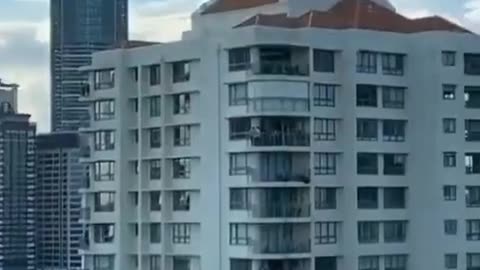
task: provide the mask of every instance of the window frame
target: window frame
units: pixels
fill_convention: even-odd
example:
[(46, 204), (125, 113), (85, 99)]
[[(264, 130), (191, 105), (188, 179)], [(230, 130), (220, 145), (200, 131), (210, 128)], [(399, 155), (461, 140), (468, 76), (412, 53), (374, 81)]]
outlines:
[[(251, 66), (251, 54), (250, 47), (242, 47), (238, 48), (232, 48), (228, 50), (228, 68), (229, 72), (240, 71), (248, 70)], [(234, 54), (237, 53), (239, 54)]]
[(335, 107), (336, 105), (336, 93), (339, 86), (334, 84), (328, 84), (314, 83), (313, 88), (313, 100), (314, 106), (321, 107)]
[(317, 175), (336, 175), (337, 169), (337, 153), (327, 152), (321, 152), (319, 153), (315, 153), (314, 156), (314, 174)]
[(378, 65), (378, 53), (373, 51), (364, 50), (361, 50), (357, 51), (357, 66), (356, 64), (357, 73), (367, 73), (372, 74), (377, 73)]
[(153, 86), (160, 85), (162, 80), (161, 79), (161, 65), (159, 64), (153, 64), (148, 67), (149, 71), (149, 82), (150, 86)]
[(442, 96), (443, 100), (455, 100), (456, 98), (456, 93), (457, 85), (453, 84), (442, 84)]
[(357, 225), (358, 241), (359, 244), (375, 244), (379, 243), (380, 239), (380, 222), (376, 221), (358, 221)]
[[(94, 111), (94, 120), (97, 121), (102, 121), (111, 120), (115, 118), (115, 100), (113, 99), (104, 99), (100, 100), (96, 100), (93, 105)], [(105, 104), (107, 107), (104, 107)], [(103, 110), (106, 109), (107, 108), (107, 110)]]
[(330, 222), (316, 222), (314, 225), (315, 233), (314, 237), (315, 241), (315, 245), (323, 245), (336, 244), (338, 240), (339, 228), (338, 229), (339, 223), (340, 222), (332, 222), (328, 221)]
[(161, 180), (162, 170), (162, 160), (160, 159), (151, 159), (153, 160), (149, 160), (149, 176), (150, 180)]
[(405, 87), (389, 86), (383, 86), (381, 87), (382, 93), (382, 106), (383, 108), (394, 109), (404, 109), (405, 107), (405, 95), (406, 89)]
[(317, 141), (336, 141), (337, 121), (336, 119), (328, 118), (315, 118), (314, 121), (314, 140)]
[(161, 148), (162, 144), (162, 133), (161, 128), (157, 128), (159, 127), (155, 128), (150, 128), (149, 131), (149, 145), (151, 149), (156, 149)]
[(191, 165), (192, 159), (188, 157), (183, 157), (185, 158), (176, 158), (172, 159), (172, 175), (173, 179), (190, 179), (191, 175)]
[(191, 195), (190, 191), (182, 190), (175, 190), (177, 191), (173, 191), (172, 198), (173, 204), (172, 202), (173, 207), (173, 211), (190, 211), (191, 207)]
[[(313, 49), (313, 68), (314, 72), (329, 73), (335, 73), (335, 51), (331, 50), (319, 49)], [(323, 63), (327, 63), (328, 64), (323, 64)]]
[(173, 115), (183, 115), (190, 114), (191, 112), (191, 94), (189, 93), (181, 93), (183, 94), (179, 94), (173, 95)]
[[(249, 234), (249, 227), (247, 223), (230, 223), (229, 244), (232, 246), (246, 246), (250, 245), (251, 239), (250, 241)], [(240, 228), (244, 228), (241, 231)]]
[(149, 112), (150, 117), (160, 117), (161, 115), (161, 96), (152, 96), (148, 98), (149, 102)]
[(446, 50), (448, 51), (442, 51), (442, 65), (446, 67), (452, 67), (456, 65), (456, 52), (454, 51), (450, 51)]
[(337, 207), (337, 188), (323, 187), (315, 187), (314, 191), (315, 205), (315, 209), (328, 210), (336, 209)]
[(173, 223), (172, 225), (171, 223), (172, 229), (172, 243), (175, 244), (190, 244), (191, 240), (191, 224), (187, 223)]
[(457, 186), (453, 185), (444, 185), (443, 188), (443, 195), (444, 201), (456, 201), (457, 199)]
[(382, 53), (382, 71), (383, 75), (399, 76), (403, 76), (405, 72), (405, 58), (406, 58), (404, 54), (394, 53)]
[(173, 127), (173, 145), (176, 147), (183, 147), (190, 146), (191, 144), (191, 126), (189, 125), (181, 125)]

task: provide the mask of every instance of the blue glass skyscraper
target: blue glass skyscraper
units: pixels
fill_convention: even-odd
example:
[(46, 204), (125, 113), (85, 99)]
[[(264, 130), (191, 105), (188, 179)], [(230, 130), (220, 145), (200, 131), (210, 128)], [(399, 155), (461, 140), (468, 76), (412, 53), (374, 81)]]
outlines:
[(110, 48), (128, 39), (128, 0), (51, 0), (50, 6), (51, 18), (51, 121), (52, 131), (65, 131), (76, 130), (88, 122), (88, 111), (85, 103), (78, 100), (81, 95), (82, 85), (86, 79), (86, 75), (78, 71), (79, 67), (90, 64), (90, 57), (93, 52)]

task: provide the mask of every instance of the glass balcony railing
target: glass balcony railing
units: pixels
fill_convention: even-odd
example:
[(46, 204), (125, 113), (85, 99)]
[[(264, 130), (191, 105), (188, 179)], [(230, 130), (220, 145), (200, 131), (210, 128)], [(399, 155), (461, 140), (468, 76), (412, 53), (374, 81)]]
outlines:
[(294, 172), (287, 170), (281, 171), (277, 169), (271, 169), (267, 166), (265, 166), (260, 169), (262, 170), (248, 167), (246, 169), (248, 174), (254, 182), (298, 182), (309, 183), (311, 179), (310, 178), (310, 170), (307, 169), (303, 171)]
[(285, 132), (280, 132), (273, 131), (269, 132), (262, 132), (257, 136), (252, 137), (251, 140), (253, 146), (310, 146), (310, 135), (307, 133), (302, 131), (289, 133)]
[(289, 75), (304, 76), (308, 76), (309, 72), (309, 65), (305, 64), (293, 63), (285, 61), (260, 61), (252, 65), (252, 71), (254, 74), (273, 75)]
[(248, 111), (251, 112), (310, 112), (309, 99), (307, 98), (297, 98), (275, 97), (259, 97), (257, 98), (252, 98), (248, 99)]
[(293, 218), (310, 217), (310, 205), (307, 203), (296, 203), (283, 202), (276, 204), (273, 203), (267, 205), (263, 204), (255, 204), (250, 207), (251, 213), (254, 218)]
[(287, 254), (306, 253), (310, 253), (311, 249), (310, 239), (298, 240), (295, 236), (293, 240), (284, 240), (276, 239), (272, 241), (264, 240), (251, 240), (250, 244), (253, 250), (253, 253), (260, 254)]

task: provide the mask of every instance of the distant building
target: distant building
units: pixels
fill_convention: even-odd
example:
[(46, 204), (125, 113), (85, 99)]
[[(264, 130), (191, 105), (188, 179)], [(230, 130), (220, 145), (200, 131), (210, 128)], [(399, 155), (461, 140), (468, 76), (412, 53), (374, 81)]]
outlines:
[(85, 166), (78, 161), (81, 155), (80, 138), (77, 133), (51, 133), (37, 136), (36, 146), (37, 166), (36, 195), (36, 226), (37, 270), (74, 270), (82, 267), (79, 251), (83, 229), (80, 221), (81, 197), (80, 190), (86, 179), (86, 173)]
[(81, 129), (89, 136), (91, 155), (85, 160), (91, 166), (90, 185), (86, 197), (89, 213), (89, 248), (84, 251), (86, 268), (97, 270), (416, 270), (445, 269), (480, 270), (480, 37), (466, 29), (438, 16), (410, 19), (396, 12), (388, 0), (219, 0), (208, 2), (192, 15), (192, 30), (184, 33), (181, 41), (141, 47), (112, 50), (94, 53), (92, 65), (83, 68), (90, 72), (90, 93), (85, 99), (91, 103), (90, 127)]
[(35, 137), (36, 127), (34, 123), (30, 122), (30, 115), (16, 112), (16, 86), (11, 89), (15, 92), (9, 94), (0, 88), (0, 209), (0, 269), (11, 270), (35, 270), (35, 219), (34, 215), (35, 197)]
[(51, 123), (53, 131), (66, 130), (76, 130), (88, 122), (88, 115), (86, 104), (79, 101), (82, 89), (86, 76), (78, 71), (79, 67), (90, 64), (92, 52), (110, 48), (126, 40), (128, 36), (128, 0), (50, 0), (51, 22)]

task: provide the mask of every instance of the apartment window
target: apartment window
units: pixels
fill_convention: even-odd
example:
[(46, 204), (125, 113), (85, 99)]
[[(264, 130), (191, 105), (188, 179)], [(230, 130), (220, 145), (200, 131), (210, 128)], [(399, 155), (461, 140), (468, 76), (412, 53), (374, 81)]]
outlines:
[(161, 256), (159, 255), (150, 255), (150, 270), (161, 270), (162, 261), (161, 260)]
[(376, 209), (379, 207), (378, 192), (378, 188), (374, 187), (361, 187), (357, 188), (357, 198), (358, 208), (361, 209)]
[(175, 244), (188, 244), (190, 243), (191, 233), (191, 225), (186, 223), (179, 223), (177, 224), (172, 224), (172, 235), (173, 237), (172, 242)]
[(114, 255), (93, 255), (93, 266), (94, 270), (113, 270), (114, 268)]
[(113, 243), (115, 234), (114, 229), (115, 229), (114, 224), (93, 224), (94, 236), (94, 242), (97, 243)]
[(247, 175), (248, 171), (248, 168), (247, 163), (248, 165), (247, 157), (248, 157), (246, 153), (232, 153), (229, 158), (230, 166), (230, 175)]
[(232, 106), (236, 106), (247, 105), (248, 99), (248, 84), (246, 83), (233, 83), (235, 84), (230, 84), (228, 85), (229, 89), (229, 105)]
[(191, 143), (191, 127), (188, 125), (181, 125), (183, 126), (178, 126), (174, 127), (173, 131), (174, 135), (174, 146), (189, 146)]
[(252, 128), (251, 126), (251, 122), (250, 118), (233, 118), (229, 120), (230, 129), (229, 127), (230, 135), (230, 140), (238, 140), (250, 138)]
[(458, 259), (457, 254), (445, 254), (444, 258), (445, 264), (445, 268), (448, 269), (457, 269), (457, 267)]
[(468, 108), (472, 109), (476, 109), (480, 108), (480, 87), (478, 86), (465, 86), (464, 89), (464, 93), (465, 107)]
[(400, 243), (405, 242), (406, 238), (407, 230), (407, 222), (405, 221), (388, 221), (383, 223), (384, 239), (385, 243)]
[(173, 194), (173, 210), (176, 211), (189, 211), (190, 209), (190, 192), (186, 191), (174, 191)]
[(337, 257), (316, 257), (315, 260), (315, 270), (337, 270)]
[(404, 209), (406, 205), (406, 188), (402, 187), (391, 187), (387, 188), (384, 188), (383, 192), (384, 198), (384, 208), (387, 209)]
[(360, 244), (378, 243), (379, 241), (379, 222), (376, 222), (365, 221), (361, 222), (358, 222), (358, 240)]
[(335, 175), (336, 173), (336, 153), (315, 153), (315, 163), (314, 165), (315, 175)]
[(382, 55), (382, 66), (383, 74), (385, 75), (389, 75), (402, 76), (404, 73), (404, 64), (405, 56), (401, 54), (385, 53), (383, 54)]
[(314, 49), (313, 52), (314, 56), (313, 63), (314, 67), (314, 71), (318, 72), (322, 72), (331, 73), (335, 72), (335, 52), (330, 50), (322, 50)]
[(480, 241), (480, 220), (467, 220), (467, 233), (466, 237), (468, 241)]
[(357, 56), (357, 72), (362, 73), (376, 73), (377, 71), (377, 54), (376, 52), (366, 51), (358, 51)]
[(356, 87), (357, 91), (356, 92), (357, 102), (357, 106), (362, 107), (377, 107), (377, 86), (373, 85), (359, 84)]
[(403, 109), (405, 106), (405, 88), (401, 87), (383, 86), (382, 89), (382, 102), (383, 108), (399, 109)]
[(191, 168), (191, 159), (189, 158), (178, 158), (172, 160), (173, 174), (173, 178), (178, 179), (186, 179), (190, 178)]
[(443, 121), (443, 127), (444, 133), (455, 133), (456, 131), (456, 119), (452, 118), (444, 118)]
[(250, 68), (250, 48), (233, 48), (235, 49), (230, 49), (228, 53), (229, 55), (229, 71), (239, 71), (246, 70)]
[(114, 211), (115, 199), (115, 192), (98, 192), (94, 193), (94, 204), (95, 212), (112, 212)]
[(161, 146), (161, 128), (152, 128), (149, 130), (150, 136), (150, 148), (160, 148)]
[(138, 161), (134, 161), (130, 163), (131, 165), (131, 169), (134, 175), (138, 175), (139, 173), (140, 167)]
[(464, 73), (467, 75), (480, 75), (480, 54), (475, 54), (467, 53), (465, 54), (464, 55)]
[(173, 113), (174, 115), (183, 114), (189, 114), (191, 111), (191, 98), (189, 93), (184, 93), (186, 94), (182, 94), (174, 95), (173, 98), (174, 105), (173, 108)]
[(467, 207), (480, 207), (480, 186), (467, 186), (466, 189), (466, 203)]
[(150, 211), (161, 211), (162, 206), (161, 199), (161, 192), (159, 191), (151, 191), (150, 194)]
[(465, 156), (465, 163), (466, 173), (469, 174), (480, 174), (480, 153), (466, 153)]
[(248, 189), (242, 188), (231, 188), (230, 191), (230, 210), (247, 210), (249, 207), (248, 193)]
[(174, 257), (173, 260), (173, 270), (191, 270), (190, 263), (190, 259), (187, 257)]
[(383, 155), (384, 163), (384, 175), (405, 175), (406, 169), (406, 155), (404, 154), (385, 154)]
[(444, 152), (443, 155), (443, 166), (446, 167), (456, 167), (456, 152)]
[(330, 244), (334, 244), (337, 243), (337, 227), (338, 223), (336, 222), (319, 222), (315, 223), (315, 244), (320, 245)]
[(383, 139), (384, 141), (393, 142), (401, 142), (405, 141), (405, 133), (406, 121), (402, 120), (384, 120), (383, 123)]
[(252, 261), (248, 259), (230, 259), (230, 270), (252, 270)]
[(314, 139), (317, 141), (334, 141), (336, 138), (336, 120), (332, 119), (316, 118), (314, 124)]
[(318, 209), (336, 209), (337, 200), (336, 196), (337, 190), (336, 188), (315, 188), (315, 208)]
[(154, 96), (149, 98), (150, 104), (150, 117), (159, 117), (161, 114), (161, 96)]
[(133, 82), (138, 82), (139, 73), (138, 71), (138, 67), (132, 67), (128, 69), (131, 80), (135, 81)]
[(180, 62), (176, 62), (172, 63), (173, 75), (173, 83), (184, 82), (189, 81), (190, 79), (190, 62), (186, 61), (182, 61)]
[(150, 84), (151, 86), (158, 85), (161, 83), (161, 66), (159, 65), (151, 65), (149, 68), (149, 74)]
[(113, 69), (106, 69), (102, 70), (98, 70), (94, 71), (94, 89), (97, 90), (109, 89), (114, 87), (115, 83), (115, 70)]
[(104, 100), (96, 101), (94, 103), (94, 120), (98, 121), (105, 120), (109, 120), (114, 119), (115, 113), (115, 101), (112, 99), (108, 100)]
[(115, 131), (111, 130), (103, 130), (101, 131), (96, 131), (94, 134), (95, 143), (94, 147), (95, 151), (99, 151), (114, 150), (115, 146)]
[(474, 120), (468, 119), (466, 120), (465, 121), (465, 140), (468, 141), (480, 141), (480, 120)]
[(325, 84), (314, 84), (313, 89), (313, 96), (314, 106), (333, 107), (335, 107), (335, 93), (338, 86), (337, 85)]
[(378, 120), (374, 119), (357, 119), (357, 140), (362, 141), (377, 141), (378, 137)]
[(457, 187), (453, 185), (448, 185), (443, 187), (443, 192), (444, 200), (447, 201), (456, 201), (457, 197)]
[(442, 51), (442, 62), (443, 66), (455, 66), (456, 62), (456, 52), (454, 51)]
[(384, 257), (385, 269), (386, 270), (406, 270), (407, 268), (407, 256), (405, 255), (387, 255)]
[(379, 256), (361, 256), (360, 255), (358, 264), (359, 266), (358, 270), (379, 270)]
[(377, 175), (378, 173), (378, 155), (375, 153), (357, 153), (357, 174), (364, 175)]
[(480, 269), (480, 253), (467, 253), (467, 270), (476, 270)]
[(248, 224), (240, 224), (232, 223), (234, 224), (230, 224), (230, 245), (237, 245), (244, 246), (249, 245), (249, 243)]
[(138, 129), (134, 130), (131, 130), (129, 133), (131, 142), (136, 145), (137, 143), (138, 145), (139, 139), (139, 133)]
[(151, 223), (150, 226), (150, 243), (161, 243), (161, 224), (159, 223)]
[(445, 220), (444, 223), (444, 231), (445, 235), (456, 235), (457, 233), (457, 220)]
[(114, 181), (115, 175), (115, 162), (113, 161), (98, 161), (94, 163), (94, 180), (97, 181)]
[(456, 85), (450, 84), (443, 84), (442, 89), (443, 87), (443, 99), (446, 100), (455, 100), (456, 94)]
[(149, 165), (150, 163), (150, 179), (153, 180), (160, 180), (161, 178), (161, 161), (160, 159), (156, 159), (154, 160), (150, 160)]

